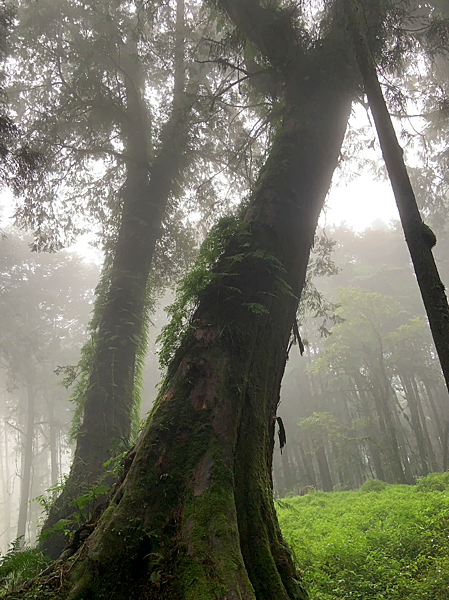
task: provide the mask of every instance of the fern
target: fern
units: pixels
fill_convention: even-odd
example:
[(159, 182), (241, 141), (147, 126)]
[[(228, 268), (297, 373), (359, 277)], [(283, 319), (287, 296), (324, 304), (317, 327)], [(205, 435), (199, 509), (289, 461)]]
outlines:
[(4, 556), (0, 556), (0, 595), (2, 596), (8, 592), (12, 591), (15, 587), (23, 582), (36, 576), (48, 562), (41, 552), (35, 548), (29, 548), (23, 547), (23, 538), (19, 537), (12, 543), (10, 548)]
[(162, 368), (167, 368), (173, 356), (180, 345), (183, 336), (190, 326), (191, 317), (198, 304), (200, 294), (217, 276), (212, 270), (228, 245), (230, 240), (244, 225), (237, 215), (230, 215), (220, 219), (212, 229), (201, 247), (197, 258), (192, 269), (180, 283), (178, 287), (174, 303), (167, 308), (167, 313), (171, 317), (170, 321), (163, 329), (156, 341), (161, 344), (159, 352), (159, 360)]

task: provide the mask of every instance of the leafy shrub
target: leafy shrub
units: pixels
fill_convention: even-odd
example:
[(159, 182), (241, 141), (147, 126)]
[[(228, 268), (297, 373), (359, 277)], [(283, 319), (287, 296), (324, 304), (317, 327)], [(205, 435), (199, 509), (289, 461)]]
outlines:
[[(285, 510), (279, 506), (278, 515), (282, 530), (295, 555), (312, 600), (447, 600), (449, 596), (449, 511), (448, 475), (442, 474), (420, 480), (416, 486), (402, 486), (386, 485), (377, 493), (367, 493), (365, 486), (356, 492), (332, 492), (293, 498), (286, 501), (297, 510)], [(366, 482), (371, 486), (377, 489), (374, 482)]]
[(14, 589), (18, 584), (34, 577), (45, 567), (47, 561), (41, 552), (33, 548), (22, 548), (22, 539), (18, 538), (12, 543), (11, 547), (6, 554), (0, 557), (0, 597), (2, 597), (7, 593)]
[(387, 486), (388, 485), (384, 482), (380, 480), (376, 479), (369, 479), (361, 486), (359, 491), (362, 493), (376, 492), (380, 492), (384, 490)]
[(446, 491), (449, 487), (449, 472), (441, 474), (435, 473), (423, 478), (418, 479), (417, 485), (416, 487), (418, 491)]

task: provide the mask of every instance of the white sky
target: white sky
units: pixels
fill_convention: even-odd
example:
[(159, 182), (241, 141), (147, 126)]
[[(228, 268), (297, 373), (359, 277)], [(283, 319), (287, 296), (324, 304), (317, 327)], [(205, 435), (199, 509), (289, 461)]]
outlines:
[(372, 180), (369, 176), (365, 174), (350, 182), (333, 186), (327, 200), (326, 207), (320, 217), (320, 226), (339, 225), (343, 223), (357, 231), (361, 231), (367, 228), (375, 221), (381, 219), (387, 226), (392, 219), (400, 219), (392, 190), (389, 182), (381, 182)]
[[(389, 182), (381, 182), (373, 180), (369, 174), (364, 174), (349, 182), (341, 182), (333, 186), (330, 192), (326, 203), (326, 207), (320, 218), (320, 225), (327, 227), (334, 225), (339, 225), (343, 223), (357, 231), (362, 231), (371, 225), (374, 221), (381, 219), (387, 226), (392, 219), (399, 218), (393, 194)], [(101, 253), (96, 249), (89, 245), (89, 241), (93, 236), (85, 235), (70, 249), (75, 251), (87, 260), (101, 264), (102, 260)], [(13, 211), (13, 203), (12, 196), (6, 192), (1, 195), (2, 213), (1, 223), (4, 227), (10, 224)]]

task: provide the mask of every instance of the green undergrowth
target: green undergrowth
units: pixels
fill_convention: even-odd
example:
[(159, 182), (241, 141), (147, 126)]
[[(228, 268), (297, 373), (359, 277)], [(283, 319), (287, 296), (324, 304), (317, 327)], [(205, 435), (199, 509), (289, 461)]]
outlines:
[(18, 538), (12, 544), (8, 551), (3, 555), (0, 554), (0, 598), (5, 596), (9, 592), (15, 589), (16, 586), (36, 576), (49, 562), (40, 551), (35, 548), (23, 547), (22, 538)]
[(449, 596), (449, 473), (431, 475), (418, 481), (416, 486), (388, 485), (378, 481), (369, 481), (356, 492), (311, 493), (305, 496), (285, 499), (278, 504), (278, 514), (283, 534), (290, 545), (309, 592), (311, 600), (375, 599), (380, 600), (447, 600)]

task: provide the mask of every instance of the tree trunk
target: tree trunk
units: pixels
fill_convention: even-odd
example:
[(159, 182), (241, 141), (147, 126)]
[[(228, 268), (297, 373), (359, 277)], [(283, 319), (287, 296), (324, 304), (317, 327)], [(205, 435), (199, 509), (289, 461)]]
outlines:
[(316, 451), (316, 457), (318, 465), (322, 488), (325, 492), (329, 492), (333, 490), (333, 484), (330, 472), (324, 445), (320, 445)]
[(397, 400), (391, 386), (391, 381), (387, 374), (385, 365), (382, 341), (378, 333), (379, 351), (378, 360), (379, 358), (380, 376), (379, 389), (381, 396), (381, 401), (383, 413), (386, 425), (386, 438), (388, 443), (388, 447), (390, 463), (394, 483), (405, 484), (410, 482), (404, 473), (403, 465), (401, 461), (401, 456), (395, 423), (395, 408), (394, 403), (390, 400)]
[(443, 425), (441, 416), (439, 414), (435, 401), (429, 380), (427, 376), (421, 374), (421, 379), (424, 385), (425, 390), (427, 395), (428, 402), (432, 413), (434, 422), (434, 426), (438, 436), (439, 442), (440, 447), (442, 447), (443, 435)]
[(17, 538), (22, 538), (22, 543), (24, 543), (29, 503), (32, 464), (33, 460), (33, 448), (35, 420), (35, 392), (34, 383), (30, 372), (26, 383), (27, 405), (27, 424), (25, 438), (25, 444), (22, 456), (21, 472), (22, 476), (19, 511), (17, 534)]
[(375, 65), (367, 39), (366, 26), (361, 15), (362, 10), (357, 0), (347, 0), (349, 19), (352, 26), (353, 41), (359, 66), (364, 82), (364, 86), (376, 127), (382, 152), (395, 196), (406, 240), (412, 260), (433, 337), (448, 390), (449, 390), (449, 308), (444, 286), (440, 278), (431, 249), (436, 244), (436, 238), (428, 226), (423, 223), (403, 158), (403, 151), (398, 142), (378, 79)]
[(282, 467), (284, 484), (284, 488), (283, 493), (294, 491), (293, 490), (295, 483), (289, 458), (289, 454), (287, 446), (284, 446), (281, 456)]
[(411, 383), (412, 387), (416, 400), (417, 407), (420, 420), (427, 450), (427, 456), (428, 454), (431, 470), (434, 472), (438, 471), (438, 466), (436, 458), (435, 452), (429, 433), (428, 429), (426, 416), (424, 412), (423, 406), (423, 402), (421, 396), (415, 376), (411, 376)]
[(317, 489), (317, 483), (313, 465), (312, 461), (309, 454), (305, 452), (302, 443), (299, 443), (293, 447), (297, 450), (300, 460), (298, 463), (302, 463), (304, 469), (306, 485)]
[[(8, 463), (9, 449), (7, 427), (6, 421), (3, 421), (3, 429), (0, 438), (0, 467), (1, 473), (2, 507), (3, 507), (1, 520), (2, 542), (2, 547), (0, 547), (0, 552), (5, 555), (11, 541), (11, 495), (9, 491), (9, 461)], [(4, 443), (1, 441), (3, 436)]]
[(443, 470), (445, 473), (448, 469), (449, 465), (449, 450), (448, 446), (449, 438), (449, 422), (446, 422), (443, 434)]
[(61, 586), (55, 597), (73, 600), (107, 598), (184, 599), (301, 600), (306, 597), (279, 529), (272, 499), (271, 468), (275, 418), (290, 333), (304, 279), (317, 221), (338, 158), (351, 105), (338, 54), (325, 45), (304, 65), (289, 64), (296, 81), (289, 85), (285, 117), (244, 219), (213, 271), (213, 278), (198, 297), (198, 307), (172, 361), (151, 417), (134, 450), (131, 465), (96, 528), (54, 585)]
[(380, 407), (373, 393), (379, 424), (379, 429), (372, 416), (368, 401), (363, 378), (359, 373), (353, 373), (354, 386), (359, 397), (363, 418), (367, 420), (368, 424), (365, 429), (365, 435), (369, 452), (373, 463), (376, 478), (385, 482), (386, 479), (382, 463), (381, 453), (378, 443), (385, 434), (385, 425), (381, 414)]
[(47, 401), (49, 436), (50, 461), (51, 473), (51, 478), (50, 486), (54, 486), (58, 483), (59, 475), (58, 452), (57, 444), (58, 436), (58, 429), (54, 414), (54, 399), (52, 398)]
[[(77, 437), (76, 448), (70, 474), (63, 491), (53, 506), (42, 530), (43, 534), (40, 547), (46, 555), (56, 559), (67, 541), (61, 533), (48, 534), (59, 519), (67, 519), (74, 511), (71, 501), (105, 476), (104, 463), (128, 447), (130, 437), (134, 400), (134, 386), (136, 354), (145, 332), (145, 316), (148, 280), (157, 241), (169, 198), (178, 177), (187, 143), (188, 117), (188, 103), (184, 94), (184, 70), (181, 51), (178, 47), (176, 55), (175, 89), (172, 114), (161, 133), (162, 144), (158, 154), (153, 160), (149, 155), (151, 136), (149, 119), (144, 99), (144, 75), (134, 52), (122, 58), (127, 98), (128, 120), (126, 135), (127, 176), (123, 192), (123, 205), (120, 229), (114, 250), (114, 257), (105, 298), (100, 307), (99, 323), (94, 335), (94, 352), (93, 365), (84, 404), (83, 422)], [(178, 43), (184, 26), (183, 0), (179, 0), (177, 18), (177, 37)]]
[(425, 442), (418, 411), (417, 400), (409, 377), (403, 374), (399, 376), (405, 392), (408, 405), (410, 412), (412, 428), (416, 439), (421, 465), (421, 471), (420, 475), (426, 476), (429, 472)]

